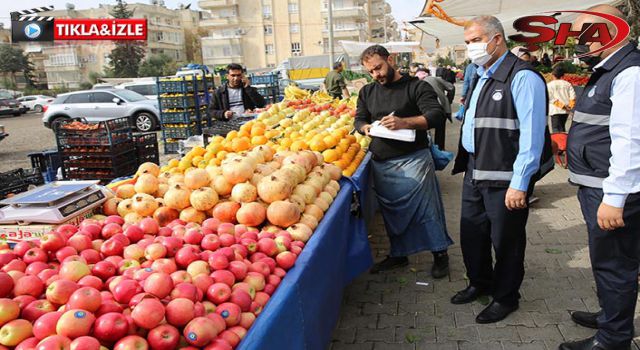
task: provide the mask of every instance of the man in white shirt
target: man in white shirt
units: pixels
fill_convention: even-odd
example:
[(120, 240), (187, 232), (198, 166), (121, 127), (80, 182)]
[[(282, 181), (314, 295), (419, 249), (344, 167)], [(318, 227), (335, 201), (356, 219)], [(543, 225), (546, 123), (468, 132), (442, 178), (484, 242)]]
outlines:
[[(570, 182), (579, 186), (578, 197), (589, 234), (590, 257), (601, 310), (598, 314), (578, 311), (572, 313), (572, 319), (580, 325), (599, 329), (592, 338), (560, 344), (560, 350), (606, 350), (629, 349), (634, 333), (633, 322), (638, 291), (638, 274), (640, 259), (640, 111), (640, 52), (636, 48), (636, 43), (623, 42), (615, 46), (589, 56), (588, 63), (594, 66), (594, 71), (584, 91), (577, 101), (568, 139)], [(612, 37), (617, 36), (616, 29), (601, 17), (582, 14), (575, 22), (576, 28), (581, 28), (583, 23), (607, 22)], [(621, 12), (609, 5), (599, 5), (588, 10), (624, 18)], [(575, 50), (579, 53), (593, 52), (603, 46), (599, 43), (591, 43), (588, 47), (577, 45)], [(595, 65), (598, 58), (603, 60)]]
[(553, 80), (547, 84), (547, 89), (549, 97), (549, 113), (551, 120), (551, 133), (562, 133), (566, 132), (566, 122), (568, 118), (568, 114), (575, 105), (576, 96), (573, 86), (568, 81), (561, 79), (564, 75), (564, 68), (559, 65), (554, 67), (552, 72)]

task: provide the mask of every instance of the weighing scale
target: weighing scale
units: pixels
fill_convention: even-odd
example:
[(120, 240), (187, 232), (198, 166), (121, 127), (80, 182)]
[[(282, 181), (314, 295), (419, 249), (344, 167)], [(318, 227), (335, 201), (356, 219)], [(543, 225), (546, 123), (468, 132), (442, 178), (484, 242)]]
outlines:
[(0, 205), (7, 205), (0, 209), (0, 224), (16, 224), (20, 225), (37, 224), (61, 224), (69, 221), (101, 205), (110, 197), (110, 190), (98, 185), (99, 181), (59, 181), (50, 183), (1, 201)]

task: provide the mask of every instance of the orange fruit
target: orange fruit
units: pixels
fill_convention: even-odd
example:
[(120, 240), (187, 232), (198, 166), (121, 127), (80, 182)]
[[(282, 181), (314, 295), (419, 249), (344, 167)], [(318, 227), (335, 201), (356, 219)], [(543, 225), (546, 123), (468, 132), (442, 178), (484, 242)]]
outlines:
[(231, 147), (234, 152), (240, 152), (245, 151), (251, 148), (251, 144), (250, 140), (246, 137), (239, 137), (241, 138), (237, 138), (232, 141), (232, 145)]
[(295, 152), (309, 149), (309, 146), (304, 141), (300, 140), (295, 140), (291, 145), (290, 149)]
[(239, 131), (233, 130), (229, 132), (226, 137), (227, 140), (231, 140), (237, 137), (238, 136), (238, 132)]
[(327, 147), (323, 140), (321, 139), (315, 139), (310, 142), (309, 147), (312, 151), (316, 151), (320, 152), (324, 151)]
[(338, 160), (339, 156), (337, 151), (329, 149), (330, 150), (325, 150), (322, 154), (325, 162), (327, 163), (331, 163), (337, 160)]
[(251, 135), (249, 131), (245, 130), (238, 132), (238, 137), (250, 137)]
[(332, 135), (331, 135), (323, 137), (323, 140), (327, 147), (328, 148), (333, 148), (338, 144), (339, 140), (339, 139)]
[(252, 145), (263, 145), (267, 143), (268, 141), (268, 140), (265, 136), (261, 135), (256, 136), (252, 137), (251, 142)]
[(286, 147), (290, 147), (293, 141), (290, 138), (286, 137), (282, 139), (281, 139), (279, 143), (281, 146)]
[(179, 163), (179, 160), (177, 159), (171, 159), (168, 163), (169, 167), (172, 168), (178, 167)]
[(256, 136), (260, 136), (265, 135), (265, 129), (257, 126), (252, 128), (250, 134), (252, 137)]

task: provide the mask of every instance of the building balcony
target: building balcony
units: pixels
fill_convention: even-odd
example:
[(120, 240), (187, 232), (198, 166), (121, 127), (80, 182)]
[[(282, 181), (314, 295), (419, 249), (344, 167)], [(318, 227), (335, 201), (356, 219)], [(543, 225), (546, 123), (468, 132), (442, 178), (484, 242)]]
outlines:
[(225, 65), (231, 63), (245, 64), (244, 63), (244, 58), (245, 57), (236, 55), (237, 56), (225, 56), (207, 57), (203, 57), (203, 63), (206, 65), (210, 66), (221, 65)]
[(218, 17), (208, 18), (200, 21), (200, 26), (206, 28), (221, 27), (240, 24), (239, 23), (239, 18), (238, 16), (235, 16), (231, 17)]
[(65, 72), (76, 71), (82, 68), (83, 64), (79, 63), (63, 65), (53, 64), (48, 63), (46, 60), (44, 63), (44, 70), (48, 72)]
[(198, 1), (198, 6), (203, 9), (212, 9), (216, 8), (229, 7), (233, 6), (238, 5), (238, 0), (200, 0), (202, 1)]
[[(349, 40), (353, 40), (357, 41), (367, 39), (367, 34), (364, 29), (354, 28), (347, 28), (343, 29), (334, 29), (333, 34), (335, 39)], [(329, 33), (328, 28), (323, 31), (323, 37), (328, 39)]]
[[(365, 11), (359, 7), (353, 7), (335, 8), (335, 6), (332, 10), (333, 14), (333, 18), (337, 19), (340, 18), (352, 18), (359, 22), (363, 22), (367, 20), (367, 16)], [(323, 17), (328, 17), (328, 9), (325, 8), (321, 10)]]
[(232, 35), (228, 36), (216, 35), (205, 37), (201, 37), (202, 46), (213, 46), (236, 45), (240, 45), (243, 43), (241, 42), (242, 36), (240, 35)]

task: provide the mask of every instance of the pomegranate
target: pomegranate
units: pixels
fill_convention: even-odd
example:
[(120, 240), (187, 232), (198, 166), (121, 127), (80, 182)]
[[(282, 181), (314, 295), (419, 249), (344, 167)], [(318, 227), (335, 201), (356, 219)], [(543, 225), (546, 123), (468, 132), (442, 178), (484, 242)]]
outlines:
[(287, 228), (287, 231), (291, 234), (291, 238), (294, 240), (301, 241), (306, 243), (313, 233), (311, 228), (306, 225), (302, 223), (297, 223)]
[(122, 217), (126, 216), (129, 213), (134, 212), (132, 205), (133, 202), (131, 198), (130, 198), (122, 200), (118, 205), (117, 208), (118, 215)]
[[(283, 167), (284, 167), (288, 165), (294, 164), (302, 166), (305, 170), (306, 173), (310, 172), (315, 165), (310, 161), (310, 158), (303, 153), (298, 153), (300, 154), (296, 154), (286, 157), (283, 162)], [(314, 160), (315, 164), (315, 156), (313, 156)]]
[(316, 195), (316, 191), (312, 186), (305, 184), (300, 184), (294, 188), (293, 194), (296, 195), (300, 196), (303, 200), (305, 204), (312, 204), (316, 198), (317, 194)]
[(210, 179), (215, 179), (216, 176), (221, 175), (222, 175), (222, 170), (220, 167), (213, 165), (209, 165), (204, 169), (206, 170), (208, 174)]
[(180, 210), (184, 209), (190, 206), (190, 199), (191, 191), (187, 189), (184, 185), (179, 184), (175, 184), (168, 190), (164, 197), (165, 206), (175, 209)]
[(284, 171), (289, 173), (292, 175), (288, 175), (292, 178), (295, 179), (296, 184), (302, 182), (306, 179), (307, 173), (306, 169), (302, 166), (298, 164), (286, 164), (288, 165), (283, 165), (279, 171)]
[(174, 220), (179, 218), (180, 212), (175, 209), (171, 208), (164, 206), (166, 207), (161, 207), (157, 209), (153, 214), (153, 218), (157, 221), (160, 227), (164, 227)]
[(116, 196), (123, 199), (127, 199), (132, 197), (136, 193), (134, 185), (130, 184), (119, 185), (116, 191)]
[(232, 190), (231, 195), (231, 200), (241, 203), (245, 203), (254, 202), (257, 198), (257, 190), (255, 186), (250, 183), (246, 182), (244, 183), (240, 183), (235, 185)]
[(181, 211), (179, 216), (180, 220), (182, 220), (186, 222), (191, 222), (201, 224), (206, 218), (206, 214), (203, 212), (196, 209), (192, 207), (187, 207), (189, 208), (186, 208)]
[(164, 196), (169, 189), (169, 185), (165, 183), (159, 183), (158, 190), (154, 195), (156, 198), (160, 198), (164, 197)]
[(138, 193), (132, 197), (132, 210), (141, 216), (151, 216), (159, 206), (154, 197), (143, 193)]
[(236, 184), (248, 181), (253, 175), (254, 168), (252, 166), (247, 160), (242, 160), (237, 158), (222, 164), (222, 172), (225, 179), (231, 184)]
[(240, 204), (232, 201), (227, 201), (219, 203), (213, 208), (212, 212), (212, 216), (222, 222), (229, 223), (236, 223), (236, 217), (237, 211), (241, 208)]
[(334, 180), (331, 180), (328, 185), (335, 189), (337, 191), (339, 191), (340, 190), (340, 186), (338, 182)]
[(150, 174), (154, 176), (154, 177), (158, 177), (160, 174), (160, 168), (157, 164), (150, 162), (145, 162), (139, 166), (137, 173), (138, 175), (145, 174)]
[(191, 206), (197, 210), (202, 211), (206, 211), (211, 209), (217, 204), (219, 199), (217, 194), (212, 188), (208, 187), (202, 187), (192, 192), (190, 196), (190, 200)]
[(322, 218), (324, 216), (324, 212), (321, 208), (314, 204), (310, 204), (305, 207), (304, 213), (307, 214), (311, 215), (317, 219), (318, 223)]
[(305, 201), (304, 200), (300, 195), (294, 194), (290, 196), (289, 201), (297, 205), (300, 212), (303, 212), (306, 205)]
[(209, 176), (207, 171), (203, 169), (193, 169), (185, 174), (184, 179), (185, 184), (189, 189), (193, 190), (208, 186), (211, 180)]
[(144, 217), (139, 214), (135, 212), (130, 212), (124, 216), (124, 219), (125, 223), (132, 224), (132, 225), (135, 224), (139, 223)]
[(314, 204), (320, 208), (324, 212), (326, 212), (328, 209), (330, 204), (326, 202), (323, 198), (319, 197), (314, 201), (313, 205)]
[(135, 188), (136, 193), (140, 193), (153, 194), (158, 190), (159, 183), (158, 179), (154, 175), (147, 173), (140, 175), (136, 181)]
[(243, 203), (239, 210), (238, 210), (236, 214), (237, 222), (249, 226), (257, 226), (262, 224), (266, 218), (266, 208), (262, 204), (255, 202), (249, 203)]
[(324, 201), (330, 205), (331, 205), (332, 201), (333, 203), (334, 198), (330, 193), (326, 192), (321, 192), (319, 196), (317, 197), (323, 199)]
[(167, 171), (163, 172), (158, 176), (159, 183), (162, 184), (168, 184), (169, 180), (173, 174), (171, 172)]
[(329, 185), (327, 185), (323, 190), (324, 192), (329, 194), (332, 198), (334, 198), (336, 197), (338, 192), (336, 189)]
[(267, 203), (271, 203), (288, 198), (291, 193), (291, 186), (284, 181), (282, 181), (277, 177), (273, 175), (268, 177), (263, 178), (258, 184), (257, 189), (258, 194), (263, 201)]
[(217, 175), (212, 182), (212, 185), (216, 192), (221, 196), (225, 196), (230, 195), (232, 191), (233, 185), (227, 181), (225, 177), (221, 175)]
[(312, 177), (314, 178), (310, 178), (303, 183), (306, 184), (310, 186), (315, 190), (316, 194), (316, 196), (320, 194), (325, 186), (324, 183), (323, 179), (318, 177)]
[(173, 173), (175, 174), (172, 174), (167, 183), (171, 186), (177, 184), (184, 184), (185, 178), (186, 177), (182, 174), (178, 173)]
[(341, 169), (337, 166), (333, 164), (324, 164), (324, 168), (328, 173), (331, 179), (337, 181), (341, 178), (342, 174), (342, 173)]
[(270, 223), (277, 226), (284, 227), (288, 227), (294, 224), (299, 221), (300, 217), (300, 211), (297, 205), (288, 201), (275, 201), (268, 206), (267, 213), (267, 217)]
[(103, 205), (103, 209), (102, 210), (104, 215), (110, 216), (113, 215), (118, 215), (118, 204), (123, 200), (120, 198), (115, 197), (117, 198), (111, 198), (106, 201)]
[(318, 226), (318, 220), (313, 216), (309, 214), (303, 214), (300, 220), (300, 224), (304, 224), (313, 230)]

